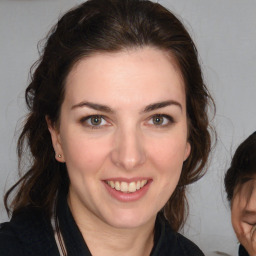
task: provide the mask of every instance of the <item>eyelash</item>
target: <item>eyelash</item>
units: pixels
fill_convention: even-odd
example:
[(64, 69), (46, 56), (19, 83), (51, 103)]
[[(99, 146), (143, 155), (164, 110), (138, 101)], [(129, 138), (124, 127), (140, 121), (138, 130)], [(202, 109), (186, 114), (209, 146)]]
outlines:
[[(162, 114), (154, 114), (147, 119), (147, 123), (154, 118), (162, 118), (167, 119), (162, 122), (168, 122), (165, 124), (154, 124), (152, 120), (152, 124), (148, 124), (157, 128), (164, 128), (169, 126), (174, 123), (174, 119), (170, 115)], [(83, 124), (88, 127), (92, 129), (100, 129), (104, 126), (109, 126), (104, 124), (102, 126), (101, 122), (99, 125), (93, 125), (91, 120), (90, 123), (92, 124), (88, 124), (88, 121), (93, 118), (97, 118), (103, 120), (107, 123), (108, 123), (107, 119), (105, 116), (101, 115), (91, 115), (84, 117), (79, 121)]]
[(150, 116), (148, 120), (152, 120), (154, 118), (164, 118), (168, 120), (162, 122), (167, 122), (166, 124), (162, 124), (158, 125), (153, 123), (154, 124), (149, 124), (157, 128), (164, 128), (169, 126), (174, 123), (174, 120), (172, 116), (165, 114), (155, 114), (151, 116), (151, 118)]
[(85, 126), (90, 128), (93, 129), (99, 129), (103, 127), (101, 126), (105, 126), (100, 123), (99, 125), (88, 124), (87, 122), (89, 122), (87, 121), (93, 118), (100, 118), (100, 119), (105, 121), (106, 122), (107, 122), (106, 119), (107, 118), (102, 115), (89, 115), (91, 116), (87, 116), (81, 119), (80, 122), (83, 124), (85, 124)]

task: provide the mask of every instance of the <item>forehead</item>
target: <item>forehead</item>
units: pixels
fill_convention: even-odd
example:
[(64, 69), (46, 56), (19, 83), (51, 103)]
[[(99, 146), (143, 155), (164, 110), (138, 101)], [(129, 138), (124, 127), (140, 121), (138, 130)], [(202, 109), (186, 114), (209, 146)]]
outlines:
[[(83, 97), (91, 97), (97, 101), (107, 99), (107, 95), (113, 98), (122, 100), (122, 103), (132, 100), (140, 102), (142, 97), (147, 98), (149, 101), (154, 100), (162, 100), (171, 96), (184, 102), (185, 92), (184, 83), (179, 69), (173, 57), (166, 52), (152, 47), (143, 47), (145, 48), (130, 49), (119, 52), (111, 53), (96, 53), (89, 57), (85, 57), (75, 64), (68, 76), (66, 82), (66, 96), (74, 101), (78, 101)], [(103, 94), (106, 96), (102, 98)]]

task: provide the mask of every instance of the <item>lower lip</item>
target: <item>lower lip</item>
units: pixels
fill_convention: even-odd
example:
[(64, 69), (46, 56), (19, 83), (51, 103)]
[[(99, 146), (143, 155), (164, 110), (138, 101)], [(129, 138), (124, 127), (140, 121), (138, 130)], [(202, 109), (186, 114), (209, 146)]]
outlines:
[(153, 180), (149, 180), (145, 186), (138, 190), (134, 192), (129, 193), (125, 193), (120, 191), (118, 191), (111, 187), (103, 181), (103, 183), (105, 186), (107, 190), (111, 196), (119, 201), (124, 202), (131, 202), (136, 201), (142, 198), (146, 193), (147, 192), (152, 181)]

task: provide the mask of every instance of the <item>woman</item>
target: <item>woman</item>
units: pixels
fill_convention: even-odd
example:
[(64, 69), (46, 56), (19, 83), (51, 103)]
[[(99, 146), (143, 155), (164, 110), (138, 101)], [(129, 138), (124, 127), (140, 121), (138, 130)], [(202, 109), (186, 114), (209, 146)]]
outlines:
[[(4, 224), (0, 232), (0, 251), (8, 255), (178, 255), (204, 255), (195, 245), (177, 232), (184, 223), (187, 213), (186, 186), (201, 178), (210, 150), (211, 142), (207, 112), (209, 104), (212, 100), (204, 84), (195, 46), (187, 31), (176, 17), (162, 6), (149, 1), (131, 0), (91, 0), (70, 11), (64, 15), (50, 33), (41, 56), (26, 92), (26, 101), (30, 111), (18, 142), (18, 149), (20, 161), (28, 147), (31, 153), (31, 167), (7, 193), (5, 197), (5, 204), (8, 212), (12, 212), (11, 222)], [(6, 202), (15, 188), (17, 191), (11, 205)]]
[(231, 202), (231, 206), (232, 224), (238, 239), (241, 244), (239, 248), (239, 256), (252, 256), (256, 255), (256, 235), (255, 231), (256, 215), (256, 131), (244, 141), (240, 144), (236, 151), (232, 160), (231, 165), (226, 174), (225, 179), (225, 186), (228, 200)]

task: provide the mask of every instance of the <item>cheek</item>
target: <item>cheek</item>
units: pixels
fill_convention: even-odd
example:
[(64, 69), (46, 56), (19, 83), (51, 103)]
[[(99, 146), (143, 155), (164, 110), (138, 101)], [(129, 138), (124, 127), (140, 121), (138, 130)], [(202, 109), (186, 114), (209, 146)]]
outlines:
[(234, 203), (235, 203), (233, 200), (231, 211), (231, 220), (233, 227), (235, 227), (238, 219), (238, 210), (235, 206), (234, 208)]
[(171, 139), (168, 140), (167, 139), (160, 141), (151, 143), (150, 152), (151, 157), (154, 163), (163, 168), (159, 168), (159, 171), (166, 171), (166, 168), (170, 172), (176, 171), (175, 170), (180, 173), (183, 162), (184, 156), (186, 149), (186, 143), (183, 139), (183, 141)]
[(242, 232), (242, 228), (241, 209), (241, 201), (239, 197), (238, 196), (234, 196), (232, 203), (231, 210), (231, 219), (232, 225), (236, 234), (240, 234)]
[(109, 143), (106, 139), (102, 139), (97, 140), (82, 136), (78, 134), (67, 137), (67, 135), (63, 141), (63, 150), (65, 157), (67, 167), (70, 173), (75, 171), (82, 172), (93, 173), (99, 169), (106, 158), (108, 154), (109, 150)]
[(184, 156), (185, 148), (186, 143), (179, 140), (169, 139), (171, 140), (164, 140), (160, 143), (152, 143), (151, 152), (151, 158), (156, 170), (158, 175), (156, 177), (159, 183), (159, 192), (163, 201), (167, 201), (175, 189), (178, 183), (182, 169)]

